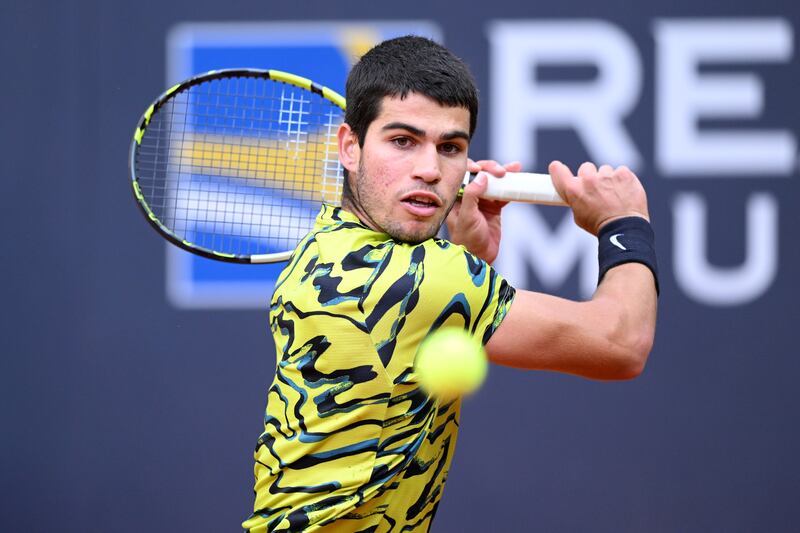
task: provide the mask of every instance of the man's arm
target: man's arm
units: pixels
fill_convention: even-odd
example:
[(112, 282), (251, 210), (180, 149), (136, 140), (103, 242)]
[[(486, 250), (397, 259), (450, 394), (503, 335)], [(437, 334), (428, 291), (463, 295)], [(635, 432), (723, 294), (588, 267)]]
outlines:
[[(652, 271), (641, 263), (626, 263), (608, 269), (590, 302), (576, 302), (543, 294), (519, 290), (506, 317), (486, 346), (490, 359), (495, 363), (522, 368), (559, 371), (596, 379), (628, 379), (639, 375), (644, 367), (654, 339), (657, 301), (656, 285)], [(576, 178), (562, 163), (555, 162), (550, 165), (550, 174), (559, 193), (572, 207), (576, 224), (595, 235), (607, 224), (615, 220), (632, 216), (649, 220), (646, 196), (638, 178), (627, 168), (596, 167), (588, 162), (582, 165)]]
[(635, 263), (629, 263), (610, 269), (591, 300), (586, 302), (576, 302), (540, 293), (518, 290), (507, 315), (486, 346), (490, 360), (498, 364), (521, 368), (564, 372), (595, 379), (629, 379), (637, 376), (642, 372), (652, 345), (655, 331), (656, 307), (656, 295), (652, 273), (646, 266)]

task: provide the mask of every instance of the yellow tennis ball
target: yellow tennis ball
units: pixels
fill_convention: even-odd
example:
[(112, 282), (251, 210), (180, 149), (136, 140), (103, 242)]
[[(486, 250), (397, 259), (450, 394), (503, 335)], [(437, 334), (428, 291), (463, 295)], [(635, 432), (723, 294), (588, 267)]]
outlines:
[(422, 388), (432, 395), (444, 398), (453, 398), (471, 393), (480, 387), (485, 379), (488, 369), (487, 357), (481, 342), (462, 329), (454, 328), (438, 329), (428, 336), (421, 344), (416, 355), (415, 368), (418, 380)]

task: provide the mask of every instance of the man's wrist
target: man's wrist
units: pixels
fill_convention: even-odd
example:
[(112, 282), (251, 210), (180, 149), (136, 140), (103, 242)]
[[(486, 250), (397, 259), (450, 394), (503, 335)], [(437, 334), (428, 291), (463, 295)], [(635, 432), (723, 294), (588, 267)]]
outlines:
[(634, 262), (647, 266), (653, 274), (657, 293), (659, 292), (658, 269), (655, 246), (654, 233), (648, 220), (638, 216), (631, 216), (613, 220), (603, 225), (598, 234), (598, 254), (599, 270), (598, 285), (608, 270), (618, 265)]

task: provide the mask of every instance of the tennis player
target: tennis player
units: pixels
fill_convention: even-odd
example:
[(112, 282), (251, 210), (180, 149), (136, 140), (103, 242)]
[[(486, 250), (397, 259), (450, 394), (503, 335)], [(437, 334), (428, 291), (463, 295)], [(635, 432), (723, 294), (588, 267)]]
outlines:
[[(251, 531), (428, 531), (440, 501), (456, 443), (461, 402), (441, 402), (420, 391), (412, 366), (419, 343), (432, 331), (443, 326), (463, 327), (482, 340), (492, 362), (522, 368), (566, 372), (596, 379), (629, 379), (641, 373), (654, 338), (657, 294), (656, 261), (645, 193), (637, 177), (625, 167), (582, 165), (575, 177), (565, 165), (554, 161), (548, 168), (559, 193), (571, 205), (577, 225), (599, 237), (600, 283), (591, 301), (577, 302), (512, 288), (490, 265), (499, 251), (501, 203), (478, 199), (486, 181), (479, 177), (456, 198), (466, 168), (501, 174), (520, 166), (468, 160), (468, 148), (477, 123), (478, 101), (475, 84), (465, 64), (442, 46), (421, 37), (404, 37), (383, 42), (364, 55), (352, 70), (346, 85), (347, 113), (338, 135), (340, 161), (347, 173), (341, 208), (324, 205), (313, 230), (299, 245), (277, 283), (270, 310), (270, 323), (277, 350), (277, 372), (268, 393), (263, 432), (255, 450), (255, 510), (242, 526)], [(452, 240), (435, 238), (445, 220)]]

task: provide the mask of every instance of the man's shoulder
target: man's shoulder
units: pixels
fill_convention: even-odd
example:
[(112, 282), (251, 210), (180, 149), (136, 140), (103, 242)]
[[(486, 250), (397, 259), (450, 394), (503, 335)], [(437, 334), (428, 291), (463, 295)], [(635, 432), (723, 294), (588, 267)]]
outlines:
[(396, 239), (387, 234), (375, 231), (366, 226), (352, 213), (341, 208), (325, 205), (321, 211), (315, 228), (309, 236), (318, 261), (340, 263), (345, 271), (366, 267), (379, 267), (383, 270), (391, 264), (412, 267), (417, 264), (424, 264), (425, 271), (436, 272), (457, 276), (461, 273), (475, 275), (485, 272), (489, 267), (487, 263), (471, 253), (463, 246), (439, 237), (433, 237), (420, 242), (409, 242)]
[(489, 264), (471, 253), (463, 246), (441, 238), (432, 238), (417, 244), (403, 243), (395, 246), (394, 253), (397, 258), (403, 257), (401, 264), (418, 265), (423, 269), (427, 281), (439, 287), (457, 286), (469, 280), (476, 285), (482, 284), (488, 275), (494, 275), (493, 271)]

